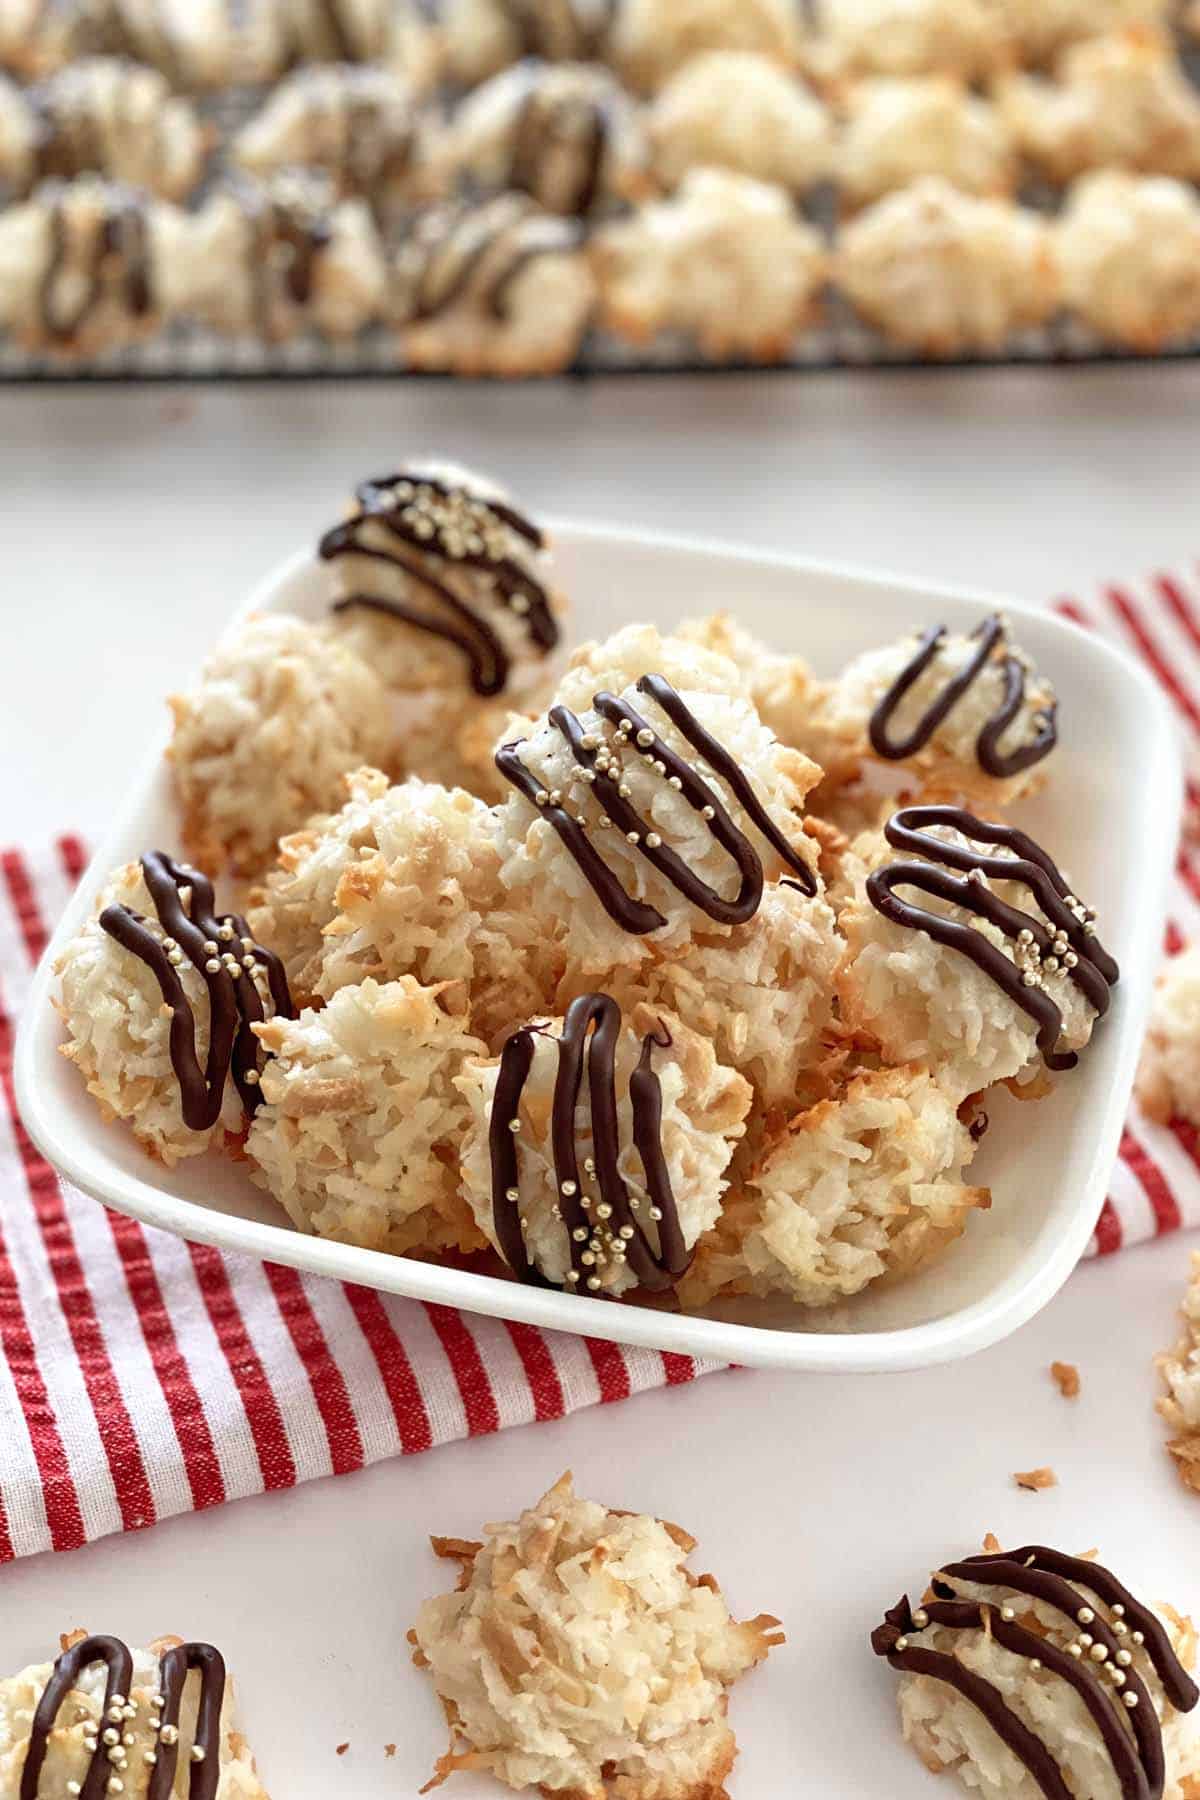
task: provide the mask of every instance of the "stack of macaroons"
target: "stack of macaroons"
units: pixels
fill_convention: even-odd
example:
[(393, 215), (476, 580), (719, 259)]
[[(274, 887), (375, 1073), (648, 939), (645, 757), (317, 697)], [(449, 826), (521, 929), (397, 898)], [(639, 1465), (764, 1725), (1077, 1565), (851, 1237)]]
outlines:
[[(1087, 909), (1044, 849), (1006, 821), (1006, 809), (1049, 779), (1058, 727), (1055, 693), (997, 615), (964, 633), (931, 628), (857, 659), (830, 681), (723, 617), (690, 621), (671, 634), (634, 622), (560, 660), (569, 611), (544, 532), (494, 483), (445, 463), (418, 461), (360, 484), (353, 508), (319, 540), (326, 609), (310, 620), (268, 613), (233, 628), (192, 693), (176, 700), (171, 761), (189, 864), (151, 853), (117, 874), (59, 963), (65, 1049), (101, 1106), (162, 1160), (236, 1148), (299, 1228), (397, 1254), (464, 1257), (576, 1293), (706, 1304), (718, 1296), (779, 1295), (807, 1308), (839, 1304), (882, 1277), (917, 1269), (960, 1234), (990, 1195), (969, 1177), (992, 1088), (1035, 1099), (1085, 1048), (1118, 976)], [(237, 910), (219, 913), (202, 870), (243, 881)]]

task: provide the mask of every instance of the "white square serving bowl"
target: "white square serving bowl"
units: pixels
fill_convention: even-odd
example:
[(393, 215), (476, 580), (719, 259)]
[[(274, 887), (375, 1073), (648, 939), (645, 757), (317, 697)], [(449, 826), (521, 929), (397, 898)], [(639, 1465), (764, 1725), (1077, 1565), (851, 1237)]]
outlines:
[[(1181, 802), (1181, 766), (1173, 725), (1158, 688), (1141, 669), (1049, 612), (860, 572), (662, 537), (564, 525), (553, 532), (563, 586), (573, 599), (579, 640), (647, 617), (666, 629), (685, 615), (725, 609), (778, 648), (802, 652), (820, 673), (832, 673), (854, 654), (927, 624), (972, 625), (1000, 603), (1014, 616), (1016, 635), (1059, 689), (1063, 737), (1048, 792), (1018, 809), (1016, 818), (1050, 849), (1100, 916), (1100, 931), (1123, 969), (1112, 1009), (1076, 1070), (1059, 1078), (1050, 1098), (1028, 1109), (1002, 1095), (971, 1177), (993, 1188), (993, 1204), (938, 1263), (908, 1280), (870, 1290), (826, 1316), (755, 1301), (687, 1317), (549, 1291), (305, 1236), (250, 1181), (243, 1165), (209, 1154), (168, 1171), (146, 1157), (126, 1132), (101, 1120), (72, 1067), (59, 1055), (52, 966), (61, 944), (79, 928), (107, 871), (153, 847), (177, 848), (178, 825), (159, 742), (72, 899), (38, 971), (17, 1047), (16, 1092), (27, 1129), (49, 1160), (78, 1187), (124, 1214), (189, 1238), (359, 1284), (473, 1311), (695, 1356), (806, 1371), (888, 1371), (953, 1360), (1000, 1340), (1029, 1319), (1058, 1290), (1088, 1243), (1117, 1151), (1158, 956)], [(327, 570), (303, 554), (262, 585), (241, 609), (321, 614), (327, 599)]]

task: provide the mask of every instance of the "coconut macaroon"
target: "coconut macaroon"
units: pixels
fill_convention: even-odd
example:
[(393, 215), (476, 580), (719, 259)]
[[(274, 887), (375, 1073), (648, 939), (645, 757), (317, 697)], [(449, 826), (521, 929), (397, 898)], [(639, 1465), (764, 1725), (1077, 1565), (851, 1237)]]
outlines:
[(1164, 1124), (1176, 1116), (1200, 1127), (1200, 946), (1192, 946), (1167, 961), (1158, 978), (1137, 1081), (1137, 1098), (1150, 1117)]
[(435, 32), (442, 71), (456, 85), (471, 89), (525, 56), (551, 61), (591, 61), (602, 57), (611, 15), (611, 0), (542, 0), (514, 5), (512, 0), (439, 0)]
[(794, 1111), (809, 1084), (822, 1082), (822, 1068), (834, 1047), (833, 978), (845, 947), (837, 929), (833, 910), (823, 897), (809, 896), (790, 881), (768, 883), (758, 912), (748, 923), (711, 936), (697, 929), (685, 957), (650, 960), (635, 971), (618, 972), (608, 984), (627, 1012), (636, 1003), (670, 1012), (712, 1043), (718, 1058), (750, 1080), (762, 1115)]
[(940, 75), (903, 79), (882, 77), (853, 84), (843, 103), (844, 122), (838, 144), (836, 172), (844, 202), (856, 209), (925, 176), (940, 176), (962, 191), (981, 196), (1011, 196), (1017, 181), (1017, 162), (1009, 129), (998, 109), (968, 90), (959, 77)]
[(342, 801), (342, 776), (363, 764), (387, 764), (393, 733), (390, 704), (377, 674), (328, 629), (281, 613), (251, 617), (228, 634), (205, 665), (197, 688), (169, 700), (175, 724), (168, 754), (183, 815), (183, 835), (189, 852), (204, 866), (216, 869), (229, 865), (238, 875), (252, 874), (272, 858), (278, 839), (315, 813), (329, 811)]
[(594, 244), (602, 319), (610, 329), (640, 345), (665, 330), (688, 334), (707, 357), (774, 361), (787, 356), (796, 333), (815, 316), (816, 305), (827, 274), (827, 252), (821, 235), (797, 215), (786, 190), (725, 169), (692, 168), (675, 194), (597, 232)]
[(346, 519), (323, 533), (318, 550), (330, 573), (332, 628), (343, 643), (371, 666), (408, 709), (403, 748), (405, 767), (416, 774), (491, 794), (503, 791), (490, 757), (510, 710), (538, 707), (552, 682), (566, 601), (556, 586), (553, 562), (544, 532), (497, 483), (459, 465), (418, 457), (393, 472), (360, 482)]
[(430, 149), (428, 181), (445, 189), (467, 180), (483, 190), (516, 189), (527, 193), (550, 213), (583, 216), (618, 199), (635, 199), (649, 190), (645, 141), (639, 111), (612, 74), (599, 65), (528, 58), (494, 76), (456, 106)]
[(0, 67), (21, 75), (27, 79), (59, 66), (65, 54), (69, 37), (68, 25), (57, 9), (47, 9), (43, 0), (5, 0), (0, 6)]
[(918, 1607), (903, 1596), (871, 1635), (871, 1646), (900, 1676), (898, 1697), (903, 1736), (928, 1769), (956, 1774), (964, 1787), (985, 1800), (1072, 1800), (1121, 1800), (1137, 1794), (1187, 1800), (1200, 1786), (1200, 1731), (1197, 1727), (1196, 1634), (1191, 1622), (1166, 1604), (1144, 1606), (1092, 1553), (1077, 1558), (1037, 1544), (1005, 1551), (989, 1536), (986, 1553), (946, 1564), (936, 1571)]
[(1002, 66), (1009, 54), (1009, 33), (992, 0), (818, 0), (818, 25), (805, 44), (805, 60), (817, 71), (831, 76), (951, 74), (972, 81)]
[(835, 254), (835, 280), (863, 317), (899, 345), (925, 355), (941, 357), (1002, 348), (1017, 329), (1046, 322), (1059, 302), (1059, 285), (1049, 224), (1034, 212), (1002, 201), (964, 194), (943, 178), (930, 176), (883, 198), (858, 216), (842, 232)]
[(184, 200), (201, 179), (210, 136), (188, 99), (173, 94), (164, 74), (117, 57), (93, 57), (73, 62), (28, 94), (28, 104), (35, 123), (25, 184), (34, 173), (65, 178), (92, 171), (174, 201)]
[(972, 633), (951, 632), (941, 624), (855, 658), (822, 695), (816, 720), (827, 777), (855, 773), (863, 762), (894, 766), (905, 787), (933, 798), (962, 798), (985, 806), (1002, 807), (1044, 784), (1046, 762), (1058, 744), (1057, 705), (1054, 688), (1012, 638), (1006, 617), (989, 615)]
[(1200, 334), (1200, 201), (1192, 187), (1169, 177), (1138, 176), (1120, 171), (1098, 171), (1075, 184), (1056, 227), (1056, 250), (1062, 274), (1064, 300), (1080, 318), (1107, 340), (1151, 354)]
[(284, 963), (293, 993), (302, 1000), (328, 999), (341, 988), (371, 977), (384, 981), (412, 973), (424, 986), (437, 988), (445, 1011), (466, 1014), (482, 917), (471, 901), (482, 878), (496, 863), (487, 806), (461, 789), (448, 789), (414, 778), (393, 786), (382, 772), (364, 767), (346, 778), (347, 800), (339, 812), (317, 818), (282, 840), (278, 862), (255, 892), (249, 916), (255, 933), (271, 944)]
[(483, 201), (465, 200), (430, 206), (416, 216), (395, 252), (390, 272), (389, 311), (405, 360), (415, 368), (474, 376), (520, 377), (561, 372), (574, 361), (593, 316), (597, 290), (579, 222), (546, 212), (524, 193), (504, 193)]
[[(300, 66), (316, 63), (386, 67), (423, 92), (434, 84), (439, 77), (438, 36), (423, 0), (250, 0), (234, 13), (240, 27), (240, 54), (235, 78), (241, 82), (271, 82)], [(119, 0), (124, 5), (146, 4), (146, 0)], [(228, 0), (218, 0), (228, 11)]]
[(1073, 44), (1134, 27), (1167, 28), (1175, 8), (1175, 0), (992, 0), (1011, 40), (1018, 60), (1025, 63), (1046, 63)]
[(1183, 1333), (1173, 1349), (1157, 1358), (1157, 1365), (1167, 1392), (1157, 1401), (1158, 1411), (1175, 1434), (1168, 1446), (1181, 1478), (1189, 1488), (1200, 1493), (1200, 1252), (1192, 1252), (1191, 1277), (1182, 1304)]
[(42, 54), (32, 59), (39, 72), (65, 64), (71, 57), (96, 53), (124, 57), (159, 70), (176, 90), (221, 88), (235, 81), (259, 80), (265, 76), (270, 24), (263, 4), (231, 8), (226, 0), (74, 0), (67, 6), (47, 6), (44, 0), (33, 0), (39, 15), (36, 31), (31, 33), (31, 51), (40, 37)]
[(802, 193), (829, 175), (833, 161), (832, 115), (806, 83), (771, 57), (753, 51), (715, 50), (696, 56), (683, 65), (656, 96), (647, 115), (656, 175), (665, 186), (675, 188), (691, 168), (702, 165), (723, 167)]
[(875, 1043), (887, 1064), (921, 1063), (959, 1100), (1003, 1080), (1017, 1093), (1044, 1091), (1044, 1071), (1071, 1069), (1107, 1008), (1120, 971), (1097, 938), (1094, 914), (1075, 896), (1047, 852), (1016, 828), (988, 823), (952, 806), (918, 806), (895, 813), (880, 836), (853, 846), (861, 865), (852, 898), (838, 916), (849, 949), (836, 984), (846, 1028)]
[(125, 1793), (130, 1800), (189, 1791), (198, 1800), (268, 1800), (250, 1748), (238, 1725), (235, 1693), (221, 1653), (211, 1645), (164, 1636), (143, 1648), (130, 1648), (116, 1638), (76, 1632), (61, 1637), (62, 1652), (56, 1661), (32, 1665), (0, 1681), (0, 1797), (10, 1800), (29, 1794)]
[(484, 1770), (517, 1791), (531, 1787), (577, 1800), (719, 1800), (738, 1749), (727, 1719), (729, 1689), (783, 1640), (778, 1620), (768, 1615), (737, 1623), (712, 1575), (696, 1576), (685, 1565), (696, 1541), (678, 1526), (576, 1497), (569, 1473), (514, 1522), (487, 1526), (484, 1543), (434, 1537), (435, 1552), (461, 1565), (458, 1589), (425, 1602), (409, 1635), (416, 1665), (429, 1671), (451, 1728), (451, 1749), (436, 1762), (435, 1785), (459, 1769)]
[(462, 1154), (463, 1189), (478, 1225), (520, 1280), (615, 1298), (636, 1288), (668, 1292), (684, 1274), (697, 1240), (719, 1217), (726, 1168), (752, 1102), (751, 1089), (741, 1077), (718, 1061), (710, 1041), (652, 1006), (623, 1010), (608, 994), (587, 993), (574, 1000), (563, 1018), (521, 1027), (506, 1040), (498, 1058), (466, 1062), (456, 1084), (472, 1114)]
[(779, 744), (760, 719), (734, 664), (695, 645), (635, 625), (576, 653), (548, 715), (526, 722), (495, 758), (513, 792), (496, 817), (502, 881), (517, 908), (537, 919), (547, 941), (562, 944), (571, 978), (607, 978), (613, 971), (684, 952), (699, 933), (713, 938), (745, 924), (759, 911), (767, 884), (785, 876), (815, 894), (817, 846), (803, 829), (804, 796), (820, 774), (808, 758)]
[(535, 939), (536, 927), (505, 909), (489, 808), (468, 793), (411, 778), (395, 787), (377, 770), (361, 769), (347, 779), (348, 799), (338, 813), (317, 819), (282, 841), (278, 863), (256, 891), (249, 915), (254, 935), (277, 950), (298, 1000), (318, 1002), (368, 977), (386, 981), (410, 974), (437, 993), (439, 1006), (456, 1017), (470, 1017), (473, 1031), (490, 1042), (497, 1031), (536, 1013), (557, 980), (558, 966)]
[(884, 1277), (912, 1273), (960, 1235), (971, 1213), (991, 1204), (988, 1189), (968, 1186), (963, 1174), (977, 1147), (970, 1128), (959, 1119), (954, 1100), (924, 1067), (906, 1067), (858, 1073), (838, 1092), (802, 1112), (764, 1146), (750, 1171), (735, 1184), (716, 1227), (702, 1240), (680, 1294), (685, 1307), (696, 1307), (719, 1295), (785, 1296), (803, 1307), (829, 1307)]
[(415, 97), (407, 81), (388, 68), (352, 63), (306, 65), (280, 83), (233, 139), (232, 158), (252, 174), (265, 178), (296, 164), (324, 170), (335, 182), (339, 193), (364, 195), (376, 202), (402, 197), (411, 185), (420, 154), (421, 141)]
[(29, 198), (0, 212), (0, 325), (26, 350), (67, 358), (92, 356), (144, 339), (186, 311), (196, 270), (192, 249), (192, 221), (180, 209), (89, 173), (68, 182), (43, 181)]
[(55, 963), (60, 989), (55, 1003), (64, 1024), (61, 1052), (76, 1066), (105, 1117), (125, 1121), (145, 1150), (168, 1166), (243, 1133), (245, 1116), (259, 1101), (261, 1061), (249, 1027), (275, 1012), (290, 1013), (291, 1001), (281, 967), (236, 915), (217, 915), (207, 877), (156, 852), (117, 870), (99, 896), (92, 914)]
[(1124, 168), (1191, 179), (1200, 178), (1200, 97), (1181, 65), (1171, 39), (1151, 31), (1135, 29), (1080, 44), (1064, 53), (1053, 81), (1034, 75), (1012, 76), (998, 85), (996, 101), (1022, 154), (1051, 180), (1062, 184), (1090, 169)]
[(836, 760), (844, 754), (844, 743), (825, 732), (823, 721), (833, 684), (819, 680), (801, 657), (774, 650), (743, 627), (730, 614), (722, 613), (686, 620), (679, 625), (677, 635), (731, 660), (736, 666), (764, 723), (789, 747), (801, 749), (820, 766), (827, 778)]
[(453, 1082), (466, 1056), (481, 1055), (484, 1047), (440, 1006), (438, 992), (406, 976), (381, 984), (371, 979), (339, 990), (320, 1011), (306, 1009), (295, 1019), (276, 1018), (256, 1029), (269, 1055), (261, 1080), (262, 1100), (245, 1141), (256, 1181), (270, 1192), (301, 1231), (389, 1253), (480, 1248), (484, 1242), (458, 1192), (457, 1160), (469, 1112)]
[(25, 192), (37, 176), (39, 127), (37, 115), (20, 86), (6, 75), (0, 73), (0, 185), (11, 195)]
[(624, 0), (616, 13), (607, 51), (624, 79), (638, 92), (653, 93), (694, 57), (709, 51), (745, 51), (767, 56), (786, 67), (796, 66), (800, 47), (799, 12), (790, 0), (741, 0), (733, 7), (720, 0)]
[(262, 182), (240, 176), (208, 198), (193, 219), (195, 275), (186, 294), (189, 313), (219, 333), (283, 341), (313, 327), (330, 337), (352, 336), (384, 315), (389, 273), (381, 239), (365, 200), (338, 197), (332, 179), (323, 171), (290, 169)]

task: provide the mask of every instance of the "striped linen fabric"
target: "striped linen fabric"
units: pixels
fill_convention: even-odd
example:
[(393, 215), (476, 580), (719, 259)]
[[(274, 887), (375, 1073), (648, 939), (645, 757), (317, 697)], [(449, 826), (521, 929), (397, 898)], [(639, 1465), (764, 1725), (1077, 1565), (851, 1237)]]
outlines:
[[(1100, 634), (1117, 648), (1141, 660), (1162, 685), (1176, 713), (1185, 750), (1185, 814), (1165, 932), (1164, 953), (1170, 957), (1200, 937), (1200, 567), (1154, 575), (1142, 582), (1107, 586), (1088, 599), (1059, 598), (1055, 610), (1082, 628)], [(1135, 1109), (1130, 1115), (1089, 1253), (1108, 1255), (1128, 1245), (1183, 1227), (1200, 1227), (1200, 1133), (1182, 1118), (1161, 1126)]]
[[(689, 1382), (715, 1365), (468, 1316), (186, 1244), (109, 1212), (60, 1181), (30, 1143), (16, 1112), (11, 1073), (14, 1023), (52, 922), (85, 865), (83, 845), (70, 835), (37, 854), (13, 849), (0, 855), (0, 1076), (6, 1105), (0, 1155), (0, 1562), (45, 1550), (68, 1550), (113, 1532), (144, 1529), (160, 1519), (514, 1425), (549, 1419), (652, 1388)], [(1200, 935), (1200, 569), (1057, 604), (1064, 615), (1142, 658), (1168, 691), (1189, 745), (1188, 810), (1166, 938), (1168, 955)], [(1161, 1126), (1131, 1115), (1090, 1251), (1097, 1255), (1200, 1220), (1200, 1141), (1186, 1122)]]

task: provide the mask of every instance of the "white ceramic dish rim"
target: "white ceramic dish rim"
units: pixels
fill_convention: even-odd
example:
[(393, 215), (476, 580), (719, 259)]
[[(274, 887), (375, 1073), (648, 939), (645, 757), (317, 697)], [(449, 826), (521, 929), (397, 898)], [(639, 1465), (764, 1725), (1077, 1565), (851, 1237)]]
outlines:
[[(38, 1084), (35, 1034), (30, 1024), (51, 1004), (53, 960), (82, 922), (92, 895), (126, 854), (127, 822), (145, 802), (159, 773), (162, 745), (156, 740), (111, 829), (93, 856), (37, 968), (18, 1038), (14, 1072), (18, 1105), (29, 1135), (52, 1164), (81, 1190), (123, 1214), (190, 1240), (362, 1286), (482, 1314), (698, 1358), (803, 1372), (878, 1373), (916, 1369), (972, 1355), (1011, 1334), (1043, 1308), (1067, 1279), (1089, 1242), (1117, 1153), (1147, 1008), (1173, 853), (1171, 829), (1156, 860), (1150, 844), (1136, 910), (1133, 955), (1123, 958), (1125, 1026), (1102, 1126), (1096, 1134), (1071, 1223), (1037, 1269), (1016, 1269), (988, 1296), (938, 1318), (911, 1326), (852, 1334), (807, 1333), (650, 1310), (528, 1288), (516, 1283), (303, 1235), (287, 1226), (246, 1219), (166, 1194), (109, 1166), (101, 1155), (58, 1130)], [(549, 529), (578, 540), (719, 557), (743, 566), (908, 590), (918, 585), (908, 578), (857, 564), (759, 552), (713, 540), (558, 519)], [(1089, 653), (1118, 667), (1122, 681), (1137, 687), (1145, 725), (1144, 747), (1156, 781), (1162, 816), (1174, 825), (1182, 799), (1182, 771), (1176, 736), (1163, 695), (1146, 671), (1099, 639), (1089, 639)], [(1064, 653), (1078, 648), (1077, 628), (1040, 608), (978, 590), (921, 581), (922, 595), (1037, 618), (1040, 627), (1062, 634)], [(229, 622), (272, 604), (282, 583), (312, 562), (307, 551), (295, 554), (257, 585)]]

